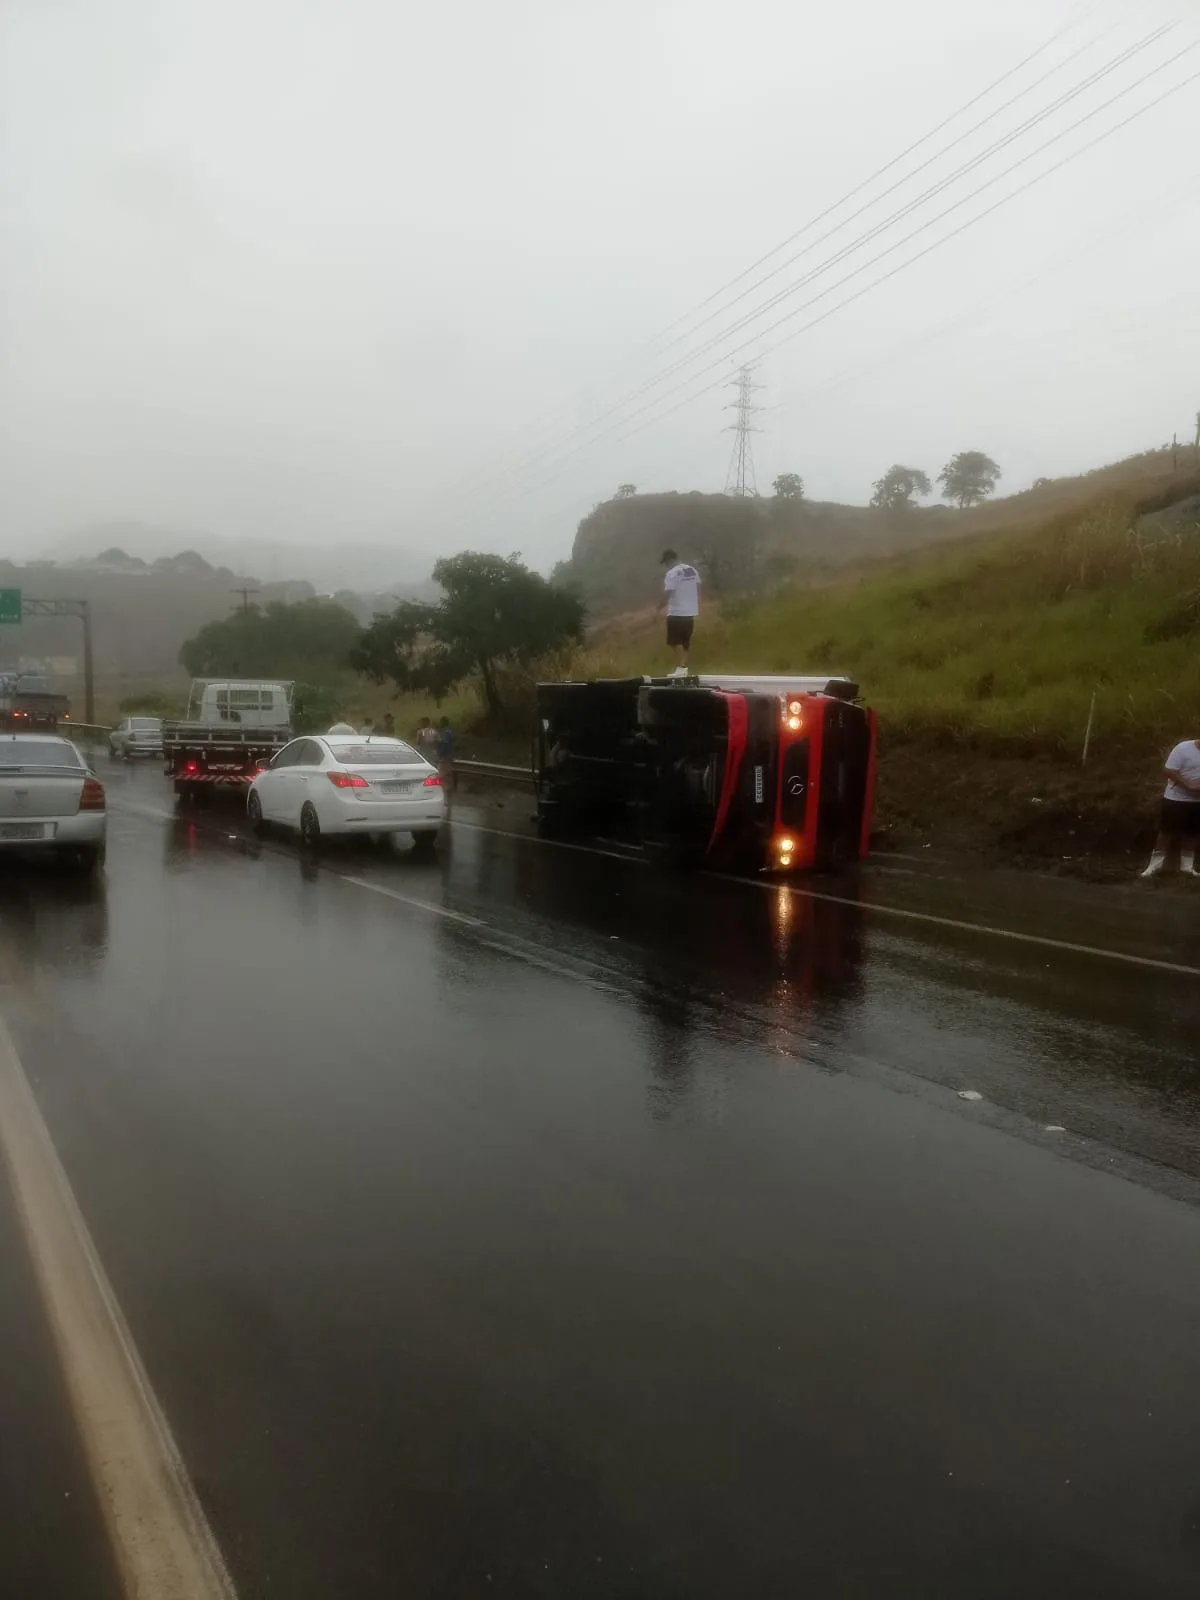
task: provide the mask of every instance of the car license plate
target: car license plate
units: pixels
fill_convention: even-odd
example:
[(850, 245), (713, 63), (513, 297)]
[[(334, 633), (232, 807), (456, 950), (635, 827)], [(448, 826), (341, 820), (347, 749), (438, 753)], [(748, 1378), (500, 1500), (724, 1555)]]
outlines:
[(46, 835), (44, 823), (9, 823), (0, 825), (0, 839), (13, 840), (37, 840), (44, 839)]
[(382, 782), (379, 786), (381, 792), (388, 795), (403, 795), (411, 793), (415, 786), (411, 782), (398, 781)]

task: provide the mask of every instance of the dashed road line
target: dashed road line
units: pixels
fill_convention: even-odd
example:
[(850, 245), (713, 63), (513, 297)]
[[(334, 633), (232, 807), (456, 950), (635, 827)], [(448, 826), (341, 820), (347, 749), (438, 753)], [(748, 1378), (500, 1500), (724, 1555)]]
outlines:
[(0, 1017), (0, 1147), (62, 1367), (80, 1436), (128, 1600), (235, 1600), (235, 1587), (198, 1501), (174, 1438), (148, 1379), (34, 1097), (29, 1081), (4, 1021)]

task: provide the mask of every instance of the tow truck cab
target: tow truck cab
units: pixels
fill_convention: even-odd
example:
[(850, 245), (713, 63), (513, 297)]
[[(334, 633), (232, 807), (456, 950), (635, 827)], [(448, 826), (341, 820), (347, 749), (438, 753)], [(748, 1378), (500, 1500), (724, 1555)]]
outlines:
[(538, 726), (534, 755), (539, 827), (547, 835), (604, 835), (639, 843), (647, 853), (680, 863), (746, 871), (828, 869), (866, 856), (873, 804), (876, 716), (858, 702), (856, 684), (826, 675), (765, 677), (707, 675), (683, 680), (644, 678), (540, 685), (537, 698)]

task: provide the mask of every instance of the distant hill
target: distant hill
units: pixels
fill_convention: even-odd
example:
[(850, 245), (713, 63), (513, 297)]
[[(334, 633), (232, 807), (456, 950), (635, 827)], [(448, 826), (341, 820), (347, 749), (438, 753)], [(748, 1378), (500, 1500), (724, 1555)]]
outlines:
[(59, 538), (44, 553), (58, 564), (81, 562), (93, 564), (102, 553), (116, 550), (149, 566), (164, 558), (176, 558), (181, 551), (193, 551), (214, 567), (222, 567), (239, 574), (253, 573), (269, 582), (303, 580), (312, 584), (317, 592), (330, 593), (337, 589), (368, 591), (422, 584), (427, 578), (432, 558), (418, 552), (384, 543), (344, 542), (333, 531), (327, 545), (317, 547), (255, 538), (233, 540), (190, 529), (174, 529), (135, 520), (99, 522)]
[[(1137, 496), (1171, 480), (1174, 470), (1171, 450), (1155, 450), (1077, 477), (1041, 481), (1036, 487), (961, 511), (943, 505), (919, 506), (895, 515), (867, 507), (769, 497), (741, 499), (697, 492), (638, 495), (604, 501), (579, 523), (570, 559), (556, 568), (555, 579), (573, 584), (584, 597), (593, 621), (602, 621), (655, 603), (660, 591), (659, 557), (667, 546), (700, 566), (709, 599), (736, 589), (766, 593), (783, 582), (819, 578), (862, 563), (991, 534), (1020, 531), (1032, 521), (1084, 506), (1109, 493)], [(739, 584), (738, 553), (756, 546), (758, 561), (751, 580)], [(1180, 466), (1196, 464), (1190, 451), (1180, 451)]]
[[(269, 581), (211, 564), (194, 549), (148, 559), (111, 544), (89, 557), (62, 564), (46, 559), (24, 563), (0, 560), (0, 586), (20, 588), (26, 597), (46, 599), (86, 599), (92, 608), (95, 669), (98, 679), (115, 691), (122, 685), (163, 684), (183, 677), (178, 661), (180, 646), (206, 624), (228, 616), (241, 602), (246, 588), (252, 604), (293, 603), (315, 598), (321, 591), (307, 579)], [(67, 692), (76, 693), (81, 685), (81, 630), (77, 619), (28, 617), (19, 626), (0, 626), (0, 667), (18, 664), (19, 660), (46, 662), (53, 677)], [(334, 597), (362, 623), (378, 611), (390, 609), (396, 599), (429, 592), (429, 584), (396, 585), (386, 589), (338, 589)]]

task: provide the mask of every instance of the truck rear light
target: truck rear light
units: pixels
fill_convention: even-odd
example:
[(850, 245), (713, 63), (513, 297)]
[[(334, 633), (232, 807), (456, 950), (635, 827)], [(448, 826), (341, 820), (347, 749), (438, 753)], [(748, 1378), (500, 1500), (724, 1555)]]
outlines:
[(431, 774), (424, 779), (423, 787), (443, 787), (443, 781), (439, 774)]
[(367, 780), (359, 774), (336, 770), (327, 772), (328, 779), (335, 788), (342, 789), (357, 789), (370, 787)]
[(95, 779), (90, 777), (85, 779), (79, 805), (79, 811), (104, 811), (106, 807), (105, 791), (101, 783)]
[(198, 762), (192, 760), (186, 762), (183, 769), (185, 774), (195, 774), (199, 772), (200, 768)]

